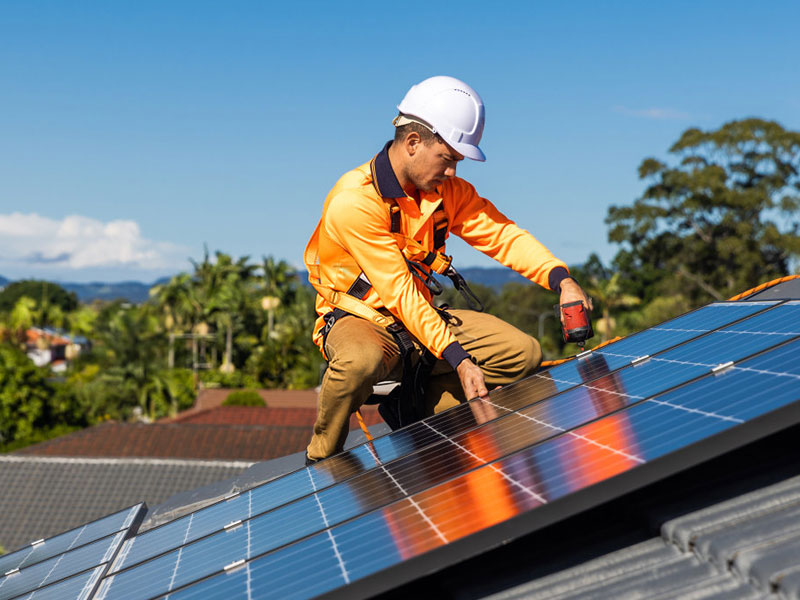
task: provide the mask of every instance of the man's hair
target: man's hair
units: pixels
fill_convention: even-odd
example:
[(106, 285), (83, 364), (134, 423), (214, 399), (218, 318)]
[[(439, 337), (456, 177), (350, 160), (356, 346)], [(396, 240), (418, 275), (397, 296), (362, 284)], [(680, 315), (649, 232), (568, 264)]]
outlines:
[(414, 132), (418, 134), (422, 142), (426, 145), (430, 145), (435, 141), (444, 142), (438, 133), (434, 133), (424, 125), (417, 122), (413, 121), (395, 128), (395, 132), (394, 141), (399, 143), (403, 141), (409, 133)]

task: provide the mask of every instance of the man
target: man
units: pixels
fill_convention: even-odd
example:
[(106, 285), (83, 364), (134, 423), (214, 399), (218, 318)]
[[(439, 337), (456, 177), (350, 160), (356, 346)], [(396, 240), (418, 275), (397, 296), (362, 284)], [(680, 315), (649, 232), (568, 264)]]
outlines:
[(457, 164), (466, 157), (480, 162), (486, 159), (478, 145), (484, 128), (484, 103), (472, 88), (456, 78), (437, 76), (413, 86), (399, 105), (394, 137), (373, 160), (343, 175), (325, 199), (322, 217), (306, 249), (305, 258), (310, 280), (318, 292), (314, 339), (329, 362), (321, 387), (314, 433), (307, 449), (307, 461), (312, 463), (342, 450), (351, 416), (367, 399), (378, 380), (402, 379), (406, 387), (409, 370), (421, 352), (431, 358), (430, 376), (426, 384), (424, 414), (432, 414), (473, 398), (488, 399), (488, 387), (507, 384), (533, 373), (541, 362), (541, 351), (535, 339), (491, 315), (465, 310), (450, 310), (444, 315), (433, 306), (431, 291), (424, 281), (432, 268), (441, 274), (450, 264), (444, 252), (444, 240), (450, 232), (541, 286), (560, 292), (560, 302), (590, 301), (564, 265), (528, 232), (520, 228), (456, 175)]

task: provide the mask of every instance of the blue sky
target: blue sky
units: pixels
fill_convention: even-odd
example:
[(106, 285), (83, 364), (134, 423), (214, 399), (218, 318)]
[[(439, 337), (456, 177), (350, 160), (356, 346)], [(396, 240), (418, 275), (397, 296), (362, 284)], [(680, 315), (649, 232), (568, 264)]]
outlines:
[[(791, 1), (602, 2), (297, 2), (5, 1), (0, 10), (0, 274), (10, 278), (45, 277), (65, 281), (152, 279), (190, 268), (188, 257), (200, 258), (204, 245), (238, 256), (274, 255), (300, 267), (303, 248), (318, 219), (325, 194), (341, 173), (368, 160), (391, 135), (395, 107), (411, 84), (432, 75), (447, 74), (464, 79), (482, 95), (488, 111), (482, 145), (488, 162), (459, 165), (459, 174), (568, 263), (580, 263), (593, 251), (608, 261), (617, 250), (607, 242), (606, 212), (610, 204), (630, 204), (644, 189), (636, 168), (645, 156), (667, 157), (667, 149), (687, 127), (715, 128), (731, 119), (756, 116), (778, 120), (786, 127), (800, 130), (800, 3)], [(449, 245), (458, 266), (489, 266), (495, 263), (460, 242)]]

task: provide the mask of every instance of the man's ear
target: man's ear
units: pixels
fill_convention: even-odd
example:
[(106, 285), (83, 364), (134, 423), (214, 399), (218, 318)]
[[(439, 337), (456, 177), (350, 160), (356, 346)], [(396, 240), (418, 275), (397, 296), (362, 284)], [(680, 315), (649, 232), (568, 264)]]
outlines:
[(412, 131), (405, 137), (404, 142), (404, 147), (408, 155), (411, 156), (415, 155), (418, 150), (420, 145), (422, 144), (422, 140), (419, 133)]

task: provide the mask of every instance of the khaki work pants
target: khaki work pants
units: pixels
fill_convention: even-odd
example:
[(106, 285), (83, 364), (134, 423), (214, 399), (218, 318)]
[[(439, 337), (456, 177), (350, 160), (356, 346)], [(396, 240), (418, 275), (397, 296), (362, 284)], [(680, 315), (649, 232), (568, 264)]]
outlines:
[[(382, 380), (401, 380), (402, 368), (399, 350), (394, 339), (386, 329), (357, 316), (348, 316), (336, 321), (329, 333), (324, 347), (330, 362), (323, 378), (319, 396), (317, 417), (311, 441), (307, 448), (308, 457), (315, 460), (328, 457), (342, 450), (347, 436), (350, 416), (363, 404), (373, 391), (373, 386)], [(447, 325), (465, 351), (475, 358), (484, 375), (488, 389), (511, 383), (535, 372), (542, 360), (540, 346), (535, 339), (492, 315), (468, 310), (447, 309), (454, 319)], [(446, 361), (440, 359), (434, 366), (426, 388), (426, 415), (432, 415), (466, 401), (458, 376)]]

